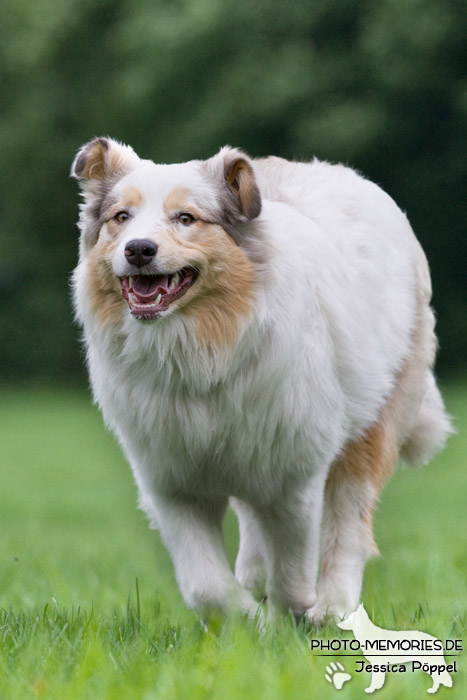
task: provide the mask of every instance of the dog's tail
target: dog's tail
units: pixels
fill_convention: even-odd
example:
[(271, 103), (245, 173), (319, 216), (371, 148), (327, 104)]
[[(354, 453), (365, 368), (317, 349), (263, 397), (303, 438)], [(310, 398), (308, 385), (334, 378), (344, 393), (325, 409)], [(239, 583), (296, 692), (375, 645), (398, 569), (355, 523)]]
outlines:
[(415, 424), (400, 449), (400, 455), (408, 464), (415, 467), (427, 463), (437, 452), (441, 450), (450, 434), (454, 432), (450, 418), (446, 412), (442, 398), (431, 370), (427, 370), (425, 377), (425, 385), (423, 397)]

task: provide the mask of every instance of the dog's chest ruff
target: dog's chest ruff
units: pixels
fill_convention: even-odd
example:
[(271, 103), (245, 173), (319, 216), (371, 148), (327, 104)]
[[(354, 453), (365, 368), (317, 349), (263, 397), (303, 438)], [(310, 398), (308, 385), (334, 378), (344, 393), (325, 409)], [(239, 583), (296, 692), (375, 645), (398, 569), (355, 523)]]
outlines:
[[(271, 499), (289, 478), (301, 478), (330, 461), (341, 438), (336, 432), (321, 425), (324, 405), (322, 387), (309, 385), (309, 379), (300, 376), (300, 363), (289, 363), (274, 347), (280, 339), (263, 337), (260, 352), (254, 328), (247, 332), (237, 352), (226, 357), (220, 353), (216, 356), (187, 340), (185, 345), (173, 344), (170, 352), (161, 345), (151, 347), (144, 353), (134, 351), (148, 341), (142, 337), (157, 332), (157, 323), (142, 329), (142, 336), (127, 338), (126, 347), (109, 341), (90, 346), (88, 355), (95, 396), (107, 423), (117, 435), (132, 466), (137, 480), (163, 491), (196, 495), (234, 495), (245, 498)], [(135, 328), (137, 336), (141, 329)]]

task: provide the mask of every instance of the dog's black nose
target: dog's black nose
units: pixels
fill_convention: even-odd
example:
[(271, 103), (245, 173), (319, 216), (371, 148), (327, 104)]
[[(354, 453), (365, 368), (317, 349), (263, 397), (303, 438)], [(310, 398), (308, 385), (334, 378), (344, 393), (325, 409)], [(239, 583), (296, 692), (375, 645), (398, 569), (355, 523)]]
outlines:
[(128, 262), (136, 266), (141, 267), (150, 263), (157, 253), (157, 245), (152, 241), (145, 239), (134, 239), (127, 243), (125, 249), (124, 254)]

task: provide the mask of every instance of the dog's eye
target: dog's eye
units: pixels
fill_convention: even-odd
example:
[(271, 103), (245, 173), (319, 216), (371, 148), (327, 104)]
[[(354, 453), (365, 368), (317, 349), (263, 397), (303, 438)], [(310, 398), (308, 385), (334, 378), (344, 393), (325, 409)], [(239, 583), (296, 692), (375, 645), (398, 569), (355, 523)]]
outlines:
[(195, 219), (191, 214), (187, 213), (182, 213), (178, 215), (177, 220), (180, 223), (185, 226), (189, 226), (191, 224), (195, 221)]
[(112, 218), (118, 223), (123, 223), (129, 219), (130, 218), (128, 212), (124, 211), (120, 211)]

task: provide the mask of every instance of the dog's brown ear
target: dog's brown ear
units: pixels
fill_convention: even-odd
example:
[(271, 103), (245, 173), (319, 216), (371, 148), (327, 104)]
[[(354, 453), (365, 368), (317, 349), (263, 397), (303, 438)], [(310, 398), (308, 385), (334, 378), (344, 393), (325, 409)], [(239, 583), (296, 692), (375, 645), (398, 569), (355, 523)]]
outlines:
[(245, 153), (238, 149), (233, 149), (229, 147), (223, 147), (219, 153), (207, 162), (210, 171), (215, 174), (217, 180), (223, 185), (224, 197), (224, 206), (231, 217), (241, 220), (251, 220), (259, 216), (261, 209), (261, 195), (255, 177), (252, 161)]
[(132, 148), (123, 145), (109, 138), (96, 138), (81, 148), (72, 165), (71, 176), (79, 179), (84, 201), (80, 206), (80, 217), (79, 226), (82, 232), (83, 250), (91, 247), (97, 242), (100, 230), (103, 224), (102, 215), (103, 202), (113, 186), (118, 180), (137, 166), (141, 161)]
[(230, 190), (238, 199), (242, 213), (247, 219), (253, 219), (260, 215), (261, 209), (261, 198), (250, 159), (238, 150), (234, 150), (227, 153), (224, 158), (224, 174), (226, 183)]
[(88, 143), (80, 149), (72, 165), (71, 172), (71, 176), (81, 180), (94, 180), (101, 181), (114, 176), (121, 172), (123, 174), (136, 166), (141, 161), (131, 147), (123, 145), (109, 138), (96, 138)]

